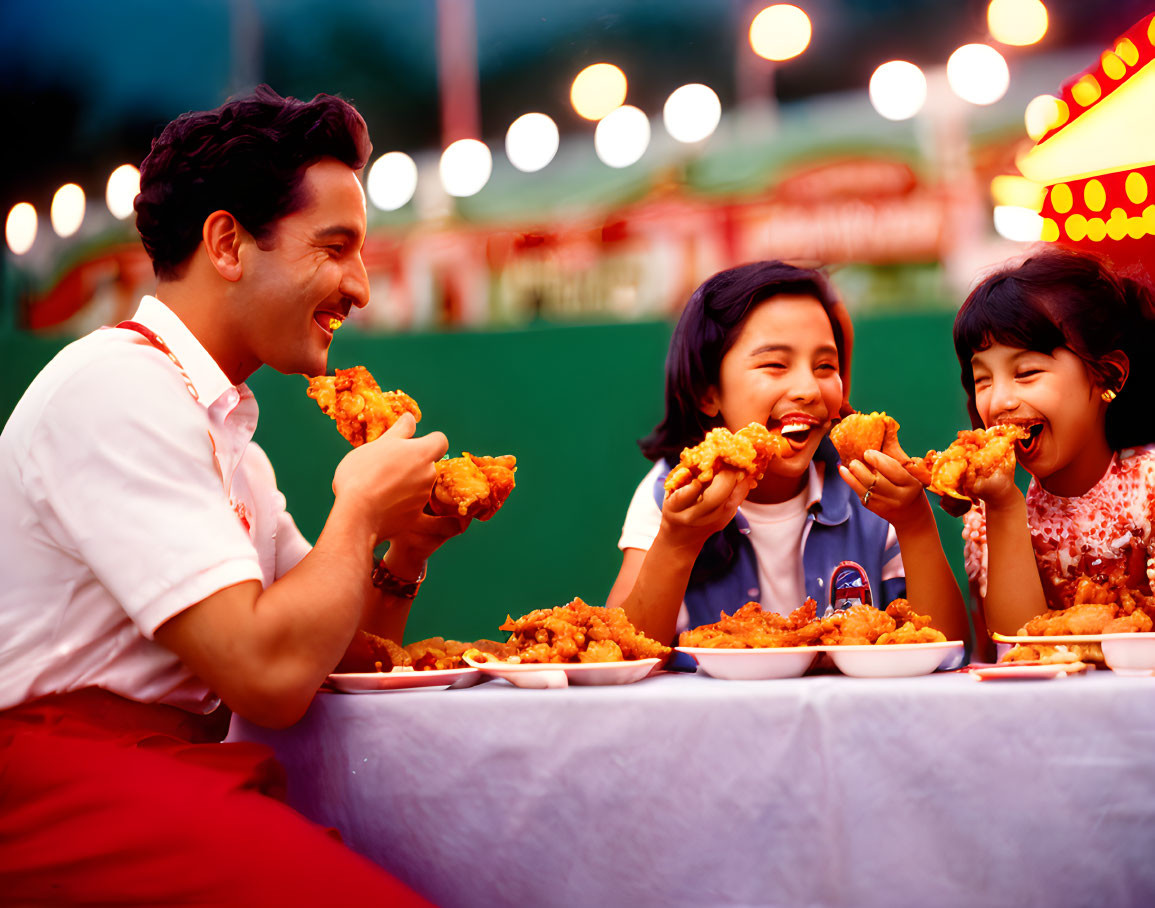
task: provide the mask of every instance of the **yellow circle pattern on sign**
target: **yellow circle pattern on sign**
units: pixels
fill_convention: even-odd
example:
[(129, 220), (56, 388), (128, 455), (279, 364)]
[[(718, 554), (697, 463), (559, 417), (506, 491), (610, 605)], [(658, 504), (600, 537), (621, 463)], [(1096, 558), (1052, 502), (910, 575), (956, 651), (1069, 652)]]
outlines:
[(1126, 73), (1126, 66), (1119, 56), (1111, 52), (1107, 51), (1102, 54), (1101, 59), (1101, 65), (1105, 75), (1109, 78), (1116, 81), (1123, 78)]
[(1091, 179), (1084, 185), (1084, 200), (1086, 207), (1093, 211), (1101, 211), (1106, 203), (1106, 194), (1102, 183), (1096, 179)]
[(1080, 78), (1071, 89), (1073, 99), (1082, 107), (1088, 107), (1095, 103), (1100, 97), (1102, 92), (1098, 82), (1093, 75), (1087, 74)]
[(1118, 44), (1115, 49), (1115, 53), (1129, 66), (1134, 66), (1138, 60), (1138, 51), (1134, 44), (1130, 39), (1124, 38)]
[(1144, 176), (1137, 172), (1132, 172), (1127, 177), (1125, 183), (1125, 189), (1128, 199), (1134, 204), (1138, 205), (1145, 201), (1148, 193), (1148, 188), (1146, 180)]
[(1060, 214), (1064, 214), (1070, 211), (1073, 203), (1073, 197), (1069, 186), (1063, 182), (1054, 186), (1051, 191), (1051, 203), (1056, 213)]

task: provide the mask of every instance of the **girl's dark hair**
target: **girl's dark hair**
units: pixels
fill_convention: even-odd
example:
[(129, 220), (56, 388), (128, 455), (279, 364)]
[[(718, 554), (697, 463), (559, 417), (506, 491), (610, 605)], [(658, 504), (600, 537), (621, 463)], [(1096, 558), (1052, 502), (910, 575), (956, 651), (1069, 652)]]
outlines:
[[(1019, 264), (1006, 265), (984, 279), (968, 296), (954, 320), (954, 342), (973, 427), (982, 427), (976, 406), (971, 355), (996, 343), (1049, 354), (1065, 346), (1081, 359), (1093, 381), (1119, 394), (1107, 409), (1105, 430), (1108, 443), (1114, 450), (1155, 442), (1155, 407), (1150, 403), (1155, 386), (1155, 300), (1149, 286), (1116, 273), (1098, 256), (1050, 245), (1034, 252)], [(1125, 382), (1119, 368), (1102, 357), (1120, 350), (1129, 358), (1129, 373)]]
[(638, 442), (644, 455), (653, 462), (663, 457), (675, 463), (682, 449), (701, 441), (709, 429), (721, 424), (720, 419), (707, 417), (698, 407), (707, 390), (718, 383), (722, 359), (734, 342), (746, 318), (756, 304), (778, 295), (795, 295), (815, 298), (830, 317), (844, 386), (844, 394), (848, 393), (852, 331), (845, 310), (824, 273), (775, 260), (742, 265), (717, 273), (702, 284), (690, 298), (674, 330), (666, 360), (665, 417), (650, 435)]
[(283, 97), (264, 84), (251, 95), (231, 100), (213, 111), (187, 113), (172, 121), (154, 141), (141, 166), (140, 192), (135, 201), (137, 227), (158, 279), (176, 279), (200, 242), (205, 218), (216, 210), (228, 210), (260, 243), (270, 238), (273, 223), (307, 204), (300, 191), (305, 169), (322, 158), (331, 157), (358, 171), (365, 166), (372, 149), (364, 119), (346, 100), (320, 93), (309, 102)]

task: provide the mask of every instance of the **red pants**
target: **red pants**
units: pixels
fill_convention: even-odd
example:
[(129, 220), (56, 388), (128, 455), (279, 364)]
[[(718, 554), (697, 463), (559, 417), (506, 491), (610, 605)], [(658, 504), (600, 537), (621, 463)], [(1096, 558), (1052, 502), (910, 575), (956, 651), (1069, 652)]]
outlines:
[(252, 743), (218, 743), (222, 730), (173, 707), (138, 704), (102, 691), (89, 690), (41, 699), (0, 713), (0, 905), (235, 906), (424, 906), (430, 903), (275, 798), (283, 795), (283, 773), (268, 748)]

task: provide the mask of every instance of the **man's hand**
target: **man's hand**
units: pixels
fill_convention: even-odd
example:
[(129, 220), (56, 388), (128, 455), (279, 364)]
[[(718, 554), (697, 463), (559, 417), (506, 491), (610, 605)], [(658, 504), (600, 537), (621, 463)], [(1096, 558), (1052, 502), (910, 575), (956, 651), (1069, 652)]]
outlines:
[(337, 506), (349, 506), (371, 528), (378, 540), (395, 539), (418, 525), (436, 477), (435, 463), (448, 451), (448, 442), (444, 433), (436, 432), (417, 438), (413, 437), (416, 425), (413, 415), (406, 413), (386, 432), (376, 440), (356, 448), (344, 457), (334, 473), (333, 487)]
[(415, 578), (420, 574), (421, 568), (432, 554), (449, 539), (464, 532), (472, 519), (455, 516), (438, 516), (422, 512), (407, 529), (390, 539), (390, 547), (385, 559), (388, 567), (396, 575), (408, 578)]

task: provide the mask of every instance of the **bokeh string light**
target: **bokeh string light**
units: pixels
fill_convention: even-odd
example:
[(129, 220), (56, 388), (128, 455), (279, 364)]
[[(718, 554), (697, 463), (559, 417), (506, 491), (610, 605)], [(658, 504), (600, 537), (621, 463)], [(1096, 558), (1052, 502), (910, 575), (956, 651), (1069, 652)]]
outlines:
[(9, 211), (6, 221), (5, 233), (7, 246), (14, 255), (20, 256), (26, 254), (32, 247), (35, 241), (37, 233), (38, 219), (36, 209), (30, 203), (22, 202), (17, 204)]
[(809, 16), (800, 8), (790, 4), (774, 4), (763, 9), (754, 18), (749, 29), (749, 43), (755, 53), (767, 60), (782, 62), (793, 58), (804, 52), (810, 43), (812, 28)]
[(60, 187), (53, 196), (50, 208), (50, 221), (55, 232), (60, 238), (68, 238), (77, 232), (84, 220), (86, 203), (84, 190), (75, 183), (69, 183)]
[(666, 101), (663, 110), (663, 122), (668, 133), (677, 141), (690, 144), (704, 140), (714, 133), (721, 119), (721, 105), (717, 94), (708, 86), (698, 83), (691, 83), (676, 89)]
[(532, 112), (518, 117), (509, 127), (505, 140), (506, 155), (512, 165), (521, 172), (531, 173), (541, 170), (552, 161), (558, 150), (560, 143), (560, 134), (557, 126), (551, 118), (544, 113)]
[(1037, 43), (1045, 36), (1048, 26), (1048, 14), (1045, 5), (1039, 0), (991, 0), (987, 10), (987, 22), (992, 37), (1000, 43), (1015, 46), (1027, 46)]
[(138, 169), (130, 164), (125, 164), (116, 168), (109, 177), (106, 188), (106, 204), (112, 215), (120, 221), (128, 217), (134, 212), (133, 205), (135, 198), (139, 193), (140, 174)]
[(993, 104), (1004, 96), (1009, 86), (1009, 70), (1005, 60), (998, 51), (986, 44), (974, 43), (957, 48), (947, 61), (946, 73), (949, 86), (957, 96), (970, 103), (981, 106)]
[(628, 88), (627, 80), (622, 70), (615, 65), (603, 62), (588, 66), (579, 72), (572, 83), (570, 97), (573, 108), (581, 117), (593, 121), (599, 121), (624, 103)]
[(622, 168), (637, 162), (645, 152), (651, 138), (651, 128), (647, 116), (639, 109), (630, 105), (623, 105), (610, 113), (599, 122), (595, 130), (595, 151), (601, 161), (611, 167)]
[(400, 209), (412, 199), (416, 191), (418, 176), (417, 166), (411, 157), (403, 152), (393, 151), (379, 157), (369, 169), (367, 180), (367, 194), (373, 205), (382, 211), (394, 211)]
[(492, 158), (489, 148), (482, 142), (476, 139), (462, 139), (453, 143), (444, 150), (440, 159), (439, 170), (442, 185), (449, 195), (461, 198), (475, 195), (487, 184), (492, 172)]
[(868, 90), (871, 103), (880, 115), (890, 120), (899, 121), (915, 116), (924, 106), (927, 94), (927, 84), (925, 76), (920, 68), (908, 61), (894, 60), (880, 65), (871, 76)]

